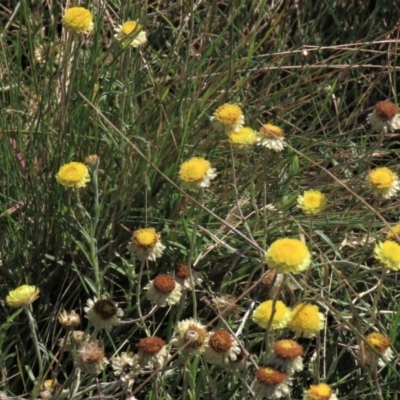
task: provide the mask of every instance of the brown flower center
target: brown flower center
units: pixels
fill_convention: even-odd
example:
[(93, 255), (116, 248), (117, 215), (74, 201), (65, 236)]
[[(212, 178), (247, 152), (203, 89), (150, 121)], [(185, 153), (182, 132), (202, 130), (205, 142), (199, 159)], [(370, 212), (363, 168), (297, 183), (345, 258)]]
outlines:
[(180, 279), (186, 279), (190, 276), (190, 272), (189, 267), (186, 263), (178, 263), (176, 266), (176, 272), (175, 270), (176, 276)]
[(274, 369), (271, 367), (268, 367), (264, 368), (259, 368), (256, 373), (256, 378), (258, 382), (267, 385), (277, 385), (281, 383), (287, 378), (288, 374)]
[(389, 101), (381, 101), (376, 104), (375, 109), (375, 113), (382, 119), (387, 119), (387, 120), (391, 119), (397, 114), (399, 110), (397, 106), (393, 103)]
[(165, 345), (165, 341), (160, 338), (156, 337), (149, 337), (141, 340), (137, 345), (137, 346), (139, 353), (150, 355), (154, 355), (158, 353), (163, 347)]
[(293, 340), (281, 340), (276, 342), (273, 346), (274, 351), (277, 356), (284, 359), (293, 360), (303, 355), (303, 347), (295, 341)]
[(222, 330), (218, 330), (213, 333), (210, 337), (209, 342), (210, 347), (217, 353), (221, 353), (229, 351), (232, 346), (233, 342), (233, 340), (231, 336), (228, 332)]
[(85, 343), (79, 351), (79, 356), (82, 363), (87, 364), (92, 364), (97, 363), (103, 360), (104, 358), (104, 353), (102, 349), (98, 344), (94, 343)]
[(174, 290), (175, 286), (175, 282), (174, 278), (170, 276), (165, 274), (161, 274), (156, 277), (153, 282), (154, 287), (160, 292), (164, 294), (168, 294), (172, 292)]
[(101, 299), (96, 301), (94, 304), (93, 308), (96, 314), (100, 316), (103, 320), (108, 320), (112, 318), (116, 315), (117, 315), (118, 309), (118, 308), (115, 302), (110, 298), (105, 298), (107, 299)]
[(191, 341), (191, 343), (189, 347), (197, 349), (203, 346), (204, 343), (207, 336), (207, 332), (206, 330), (194, 325), (189, 325), (188, 329), (185, 331), (184, 336), (185, 342)]

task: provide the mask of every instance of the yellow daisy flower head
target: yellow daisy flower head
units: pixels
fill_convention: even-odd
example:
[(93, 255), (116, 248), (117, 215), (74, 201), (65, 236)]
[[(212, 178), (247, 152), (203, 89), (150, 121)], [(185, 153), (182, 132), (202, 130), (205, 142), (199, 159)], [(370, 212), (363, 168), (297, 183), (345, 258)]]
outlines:
[(161, 257), (166, 247), (161, 243), (160, 238), (160, 234), (156, 232), (155, 228), (144, 228), (133, 231), (132, 240), (129, 244), (128, 248), (131, 252), (135, 254), (137, 258), (141, 261), (148, 260), (152, 261), (156, 261), (156, 259)]
[(296, 306), (292, 311), (291, 318), (288, 325), (291, 330), (295, 332), (296, 337), (301, 336), (307, 338), (311, 338), (315, 336), (324, 326), (325, 318), (323, 314), (319, 310), (318, 306), (306, 303), (303, 303)]
[(323, 211), (327, 204), (327, 200), (325, 194), (319, 191), (313, 190), (308, 190), (303, 193), (303, 195), (298, 196), (297, 201), (297, 207), (302, 210), (306, 214), (317, 214)]
[[(268, 327), (273, 311), (273, 300), (268, 300), (263, 302), (254, 310), (252, 318), (255, 323), (261, 327), (265, 329)], [(272, 330), (285, 328), (290, 320), (291, 316), (291, 311), (282, 301), (278, 300), (275, 304), (275, 313), (274, 313), (270, 329)]]
[(387, 240), (391, 240), (399, 242), (400, 234), (400, 224), (395, 224), (397, 225), (392, 226), (388, 232), (387, 231), (386, 238)]
[(389, 101), (382, 101), (377, 103), (375, 107), (373, 112), (368, 116), (368, 120), (372, 128), (377, 131), (386, 133), (389, 132), (393, 132), (398, 129), (400, 129), (400, 118), (399, 109), (396, 104)]
[(387, 362), (391, 361), (394, 356), (392, 349), (390, 348), (391, 344), (391, 339), (388, 337), (378, 332), (374, 332), (367, 335), (365, 339), (368, 343), (370, 345), (378, 352), (381, 357), (378, 356), (366, 343), (362, 342), (361, 345), (364, 351), (366, 364), (371, 367), (383, 367), (386, 365), (385, 361)]
[(400, 271), (400, 245), (394, 241), (390, 240), (386, 240), (385, 242), (380, 242), (375, 246), (374, 253), (375, 258), (380, 261), (383, 265), (389, 269), (396, 271)]
[(397, 174), (393, 172), (393, 171), (386, 167), (382, 167), (371, 170), (367, 177), (367, 184), (373, 195), (377, 197), (381, 197), (385, 199), (388, 199), (396, 195), (400, 188), (400, 183)]
[(214, 179), (217, 175), (215, 168), (211, 168), (211, 163), (203, 158), (198, 157), (194, 157), (181, 164), (179, 173), (179, 177), (182, 182), (189, 188), (197, 189), (209, 187), (212, 179)]
[(271, 366), (267, 366), (258, 369), (256, 373), (256, 377), (255, 381), (253, 385), (253, 389), (256, 395), (262, 398), (275, 399), (285, 397), (290, 394), (290, 378), (288, 373), (280, 371), (276, 369)]
[(225, 131), (226, 133), (237, 132), (243, 126), (244, 122), (244, 117), (243, 113), (241, 109), (237, 104), (232, 104), (226, 103), (216, 109), (211, 119), (211, 120), (216, 129), (220, 129)]
[(6, 297), (6, 302), (8, 306), (13, 307), (26, 307), (33, 303), (39, 296), (40, 292), (38, 288), (35, 286), (26, 285), (22, 285), (15, 289), (9, 292), (9, 293)]
[(337, 396), (335, 395), (333, 390), (331, 387), (324, 383), (314, 385), (310, 385), (310, 388), (304, 393), (303, 400), (337, 400)]
[(85, 164), (78, 162), (71, 162), (66, 164), (61, 167), (56, 175), (57, 182), (64, 186), (68, 188), (79, 188), (86, 187), (87, 183), (90, 182), (90, 176), (88, 168)]
[(238, 147), (250, 146), (251, 145), (255, 144), (257, 141), (257, 132), (252, 129), (249, 127), (242, 127), (237, 131), (228, 133), (228, 135), (230, 143)]
[(76, 34), (83, 33), (87, 33), (93, 30), (93, 17), (91, 12), (87, 9), (83, 7), (70, 7), (65, 13), (62, 19), (62, 22), (65, 28), (69, 31)]
[(258, 144), (278, 152), (282, 151), (287, 145), (284, 140), (284, 131), (279, 127), (272, 124), (265, 124), (260, 128), (258, 140)]
[(292, 238), (281, 238), (272, 243), (265, 255), (265, 262), (270, 269), (274, 269), (278, 273), (297, 273), (303, 271), (309, 267), (311, 263), (311, 255), (306, 245), (298, 239)]
[(120, 25), (116, 29), (116, 34), (113, 36), (119, 41), (121, 41), (123, 47), (127, 47), (130, 46), (134, 48), (138, 47), (143, 44), (146, 43), (147, 39), (146, 32), (143, 30), (141, 25), (134, 21), (128, 21)]

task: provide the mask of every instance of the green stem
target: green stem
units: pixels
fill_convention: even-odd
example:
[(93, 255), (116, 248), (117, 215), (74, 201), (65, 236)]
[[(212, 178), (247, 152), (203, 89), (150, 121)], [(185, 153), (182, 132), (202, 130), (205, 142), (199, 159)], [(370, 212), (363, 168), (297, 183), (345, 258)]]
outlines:
[[(192, 297), (193, 303), (193, 318), (196, 319), (197, 317), (197, 301), (196, 299), (194, 283), (192, 273), (191, 263), (193, 256), (196, 242), (196, 238), (199, 221), (200, 216), (200, 212), (196, 213), (196, 219), (193, 226), (192, 235), (190, 243), (190, 250), (188, 258), (188, 265), (190, 273)], [(204, 202), (204, 189), (201, 189), (201, 195), (200, 202), (203, 206)]]
[(100, 272), (97, 253), (97, 243), (96, 234), (99, 218), (100, 212), (99, 201), (98, 178), (98, 163), (92, 168), (92, 184), (94, 192), (94, 217), (91, 221), (90, 234), (90, 250), (92, 265), (95, 277), (96, 287), (96, 294), (98, 298), (100, 298), (101, 292), (101, 283)]
[(28, 317), (29, 324), (31, 335), (36, 353), (39, 365), (39, 374), (33, 390), (31, 399), (34, 400), (36, 399), (42, 383), (43, 377), (43, 366), (40, 352), (39, 347), (38, 340), (36, 332), (35, 323), (31, 312), (29, 308), (29, 306), (25, 306), (24, 309)]

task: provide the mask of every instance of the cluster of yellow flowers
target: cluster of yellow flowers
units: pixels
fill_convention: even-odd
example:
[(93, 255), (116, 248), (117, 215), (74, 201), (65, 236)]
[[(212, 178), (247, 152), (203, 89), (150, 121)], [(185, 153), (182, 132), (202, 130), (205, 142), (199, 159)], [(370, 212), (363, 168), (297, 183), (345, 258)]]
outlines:
[[(66, 30), (74, 34), (87, 34), (93, 30), (94, 26), (92, 13), (87, 9), (83, 7), (72, 7), (67, 9), (62, 19), (62, 22)], [(123, 47), (138, 47), (143, 44), (146, 43), (147, 39), (146, 33), (143, 29), (141, 25), (134, 21), (127, 21), (116, 28), (114, 37), (119, 41)]]
[[(201, 354), (210, 363), (244, 369), (248, 364), (243, 345), (231, 333), (220, 329), (211, 332), (198, 320), (191, 318), (177, 323), (174, 336), (169, 345), (161, 338), (155, 337), (144, 339), (138, 344), (138, 354), (124, 353), (110, 358), (115, 375), (131, 384), (144, 368), (160, 369), (170, 359), (169, 346), (181, 349), (187, 355)], [(294, 333), (294, 338), (300, 337), (311, 338), (317, 335), (324, 326), (326, 318), (316, 305), (303, 301), (291, 309), (280, 300), (267, 300), (259, 304), (253, 312), (252, 320), (263, 329), (276, 330), (287, 328)], [(260, 396), (278, 398), (290, 394), (291, 374), (303, 369), (303, 348), (294, 340), (287, 339), (276, 342), (265, 366), (258, 368), (253, 386), (255, 393)], [(240, 107), (234, 104), (225, 104), (216, 110), (212, 119), (215, 126), (224, 130), (232, 144), (243, 146), (259, 143), (280, 152), (285, 146), (282, 129), (269, 124), (264, 125), (258, 133), (248, 127), (243, 127), (244, 117)], [(303, 242), (295, 238), (281, 238), (274, 241), (264, 255), (264, 262), (277, 278), (287, 274), (298, 274), (311, 266), (311, 252)], [(180, 302), (183, 291), (201, 283), (200, 275), (184, 264), (180, 264), (174, 276), (166, 274), (159, 274), (145, 286), (148, 299), (158, 307), (174, 306)], [(93, 375), (99, 374), (109, 362), (100, 346), (80, 331), (75, 331), (73, 312), (60, 317), (63, 325), (74, 338), (74, 342), (80, 341), (77, 362), (81, 369)], [(87, 300), (86, 315), (96, 330), (110, 330), (121, 323), (121, 318), (124, 314), (116, 302), (106, 296)], [(166, 246), (161, 243), (160, 235), (154, 227), (135, 229), (127, 249), (141, 262), (155, 261), (162, 256)], [(200, 157), (193, 157), (181, 164), (179, 172), (179, 179), (185, 187), (194, 190), (207, 188), (216, 177), (216, 171), (208, 160)], [(92, 166), (99, 162), (97, 158), (85, 163), (71, 162), (62, 166), (56, 175), (56, 180), (66, 188), (82, 189), (91, 180), (90, 173)], [(376, 244), (373, 255), (388, 269), (400, 270), (400, 246), (399, 242), (400, 225), (395, 225), (387, 235), (387, 240)], [(367, 181), (372, 193), (385, 199), (394, 196), (400, 188), (397, 175), (388, 168), (376, 168), (369, 173)], [(363, 347), (367, 364), (373, 367), (384, 365), (382, 359), (389, 361), (393, 356), (388, 338), (378, 333), (374, 333), (366, 337)], [(327, 205), (326, 195), (317, 190), (308, 190), (297, 197), (297, 207), (306, 214), (315, 215), (324, 211)], [(12, 306), (27, 306), (37, 298), (38, 290), (28, 286), (15, 289), (7, 298), (7, 303)], [(306, 400), (335, 400), (336, 396), (332, 388), (323, 382), (312, 386), (303, 394)], [(71, 349), (71, 338), (67, 337), (60, 343), (66, 348)], [(125, 372), (127, 365), (129, 372)]]
[(216, 129), (223, 130), (228, 136), (230, 143), (239, 147), (249, 146), (257, 144), (276, 151), (282, 151), (286, 145), (284, 138), (284, 131), (279, 127), (268, 123), (263, 125), (258, 132), (249, 127), (244, 126), (244, 115), (239, 105), (226, 103), (217, 108), (211, 119)]

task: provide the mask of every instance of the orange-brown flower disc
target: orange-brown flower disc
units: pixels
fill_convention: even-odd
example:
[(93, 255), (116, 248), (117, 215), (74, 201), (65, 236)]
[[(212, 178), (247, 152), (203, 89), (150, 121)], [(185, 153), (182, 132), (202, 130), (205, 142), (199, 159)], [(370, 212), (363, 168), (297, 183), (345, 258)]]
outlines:
[(210, 346), (215, 352), (220, 353), (228, 351), (232, 347), (233, 341), (233, 340), (231, 336), (228, 332), (221, 330), (217, 330), (210, 336), (209, 340), (209, 344)]
[(277, 356), (284, 359), (293, 360), (298, 357), (302, 356), (304, 352), (303, 348), (300, 344), (293, 340), (279, 340), (273, 345), (273, 349)]
[(168, 294), (172, 292), (174, 289), (176, 284), (174, 278), (168, 275), (164, 274), (160, 274), (154, 279), (153, 284), (156, 289), (160, 292), (164, 294)]
[(398, 107), (393, 103), (389, 101), (381, 101), (376, 104), (375, 109), (376, 114), (381, 118), (386, 119), (392, 119), (399, 111)]
[(149, 337), (141, 340), (137, 345), (137, 346), (139, 353), (147, 354), (150, 355), (154, 355), (158, 353), (162, 348), (165, 344), (165, 341), (160, 338), (156, 337)]
[(268, 367), (264, 368), (259, 368), (256, 373), (256, 378), (258, 382), (267, 385), (277, 385), (281, 383), (287, 378), (288, 374), (274, 369), (271, 367)]

